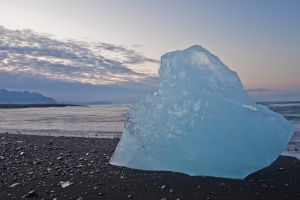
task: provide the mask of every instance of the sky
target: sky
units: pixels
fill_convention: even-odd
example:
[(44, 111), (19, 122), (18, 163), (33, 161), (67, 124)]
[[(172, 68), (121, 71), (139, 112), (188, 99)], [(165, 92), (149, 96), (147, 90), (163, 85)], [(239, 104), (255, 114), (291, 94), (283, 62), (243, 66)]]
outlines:
[[(16, 90), (35, 90), (52, 96), (61, 101), (77, 100), (84, 101), (123, 99), (125, 101), (134, 101), (155, 89), (160, 56), (167, 52), (185, 48), (197, 44), (206, 48), (221, 59), (225, 64), (238, 73), (242, 82), (251, 95), (258, 100), (300, 100), (300, 1), (294, 0), (254, 0), (250, 1), (236, 0), (194, 0), (182, 1), (176, 0), (150, 0), (109, 0), (105, 1), (87, 0), (18, 0), (0, 0), (0, 59), (0, 88), (4, 87)], [(81, 91), (86, 96), (80, 97), (75, 91)]]

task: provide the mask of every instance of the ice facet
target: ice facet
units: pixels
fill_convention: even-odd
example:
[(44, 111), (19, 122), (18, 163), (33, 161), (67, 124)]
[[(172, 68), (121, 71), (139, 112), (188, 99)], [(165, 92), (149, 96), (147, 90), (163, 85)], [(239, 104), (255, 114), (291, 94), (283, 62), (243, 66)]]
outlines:
[(265, 106), (257, 104), (248, 97), (237, 74), (226, 66), (215, 56), (205, 49), (199, 46), (193, 46), (185, 50), (168, 53), (161, 57), (161, 65), (159, 70), (160, 84), (158, 91), (132, 106), (128, 113), (122, 137), (110, 161), (114, 165), (146, 170), (157, 170), (181, 172), (191, 175), (211, 176), (241, 179), (253, 172), (267, 166), (273, 162), (285, 148), (293, 133), (293, 127), (287, 120), (280, 115), (271, 111)]

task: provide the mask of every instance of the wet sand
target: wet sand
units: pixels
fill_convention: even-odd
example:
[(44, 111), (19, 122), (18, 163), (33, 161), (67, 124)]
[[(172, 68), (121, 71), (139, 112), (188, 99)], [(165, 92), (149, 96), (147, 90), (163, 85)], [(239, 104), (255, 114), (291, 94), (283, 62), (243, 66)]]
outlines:
[(249, 176), (243, 180), (235, 180), (207, 177), (193, 177), (179, 173), (167, 172), (152, 172), (129, 169), (110, 165), (108, 161), (119, 139), (111, 139), (64, 137), (36, 136), (0, 133), (0, 200), (19, 199), (55, 199), (59, 200), (72, 199), (78, 200), (95, 199), (151, 199), (163, 200), (176, 199), (185, 200), (202, 199), (206, 200), (223, 199), (250, 200), (254, 199), (269, 200), (285, 199), (300, 200), (300, 161), (294, 158), (281, 156), (272, 165)]

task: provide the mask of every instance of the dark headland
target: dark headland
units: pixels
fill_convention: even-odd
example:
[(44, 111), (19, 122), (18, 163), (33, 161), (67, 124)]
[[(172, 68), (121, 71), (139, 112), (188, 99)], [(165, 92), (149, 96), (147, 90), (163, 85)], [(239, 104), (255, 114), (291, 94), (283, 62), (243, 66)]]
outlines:
[(50, 97), (48, 97), (36, 92), (22, 91), (9, 91), (5, 89), (0, 89), (0, 104), (44, 104), (57, 104), (56, 100)]
[(1, 133), (0, 138), (0, 200), (21, 199), (52, 199), (62, 200), (73, 199), (77, 200), (98, 199), (107, 199), (169, 200), (197, 200), (201, 199), (208, 200), (222, 199), (239, 200), (275, 200), (279, 199), (300, 200), (300, 161), (291, 157), (279, 157), (272, 165), (249, 176), (243, 180), (235, 180), (207, 177), (194, 177), (172, 172), (152, 172), (129, 169), (110, 165), (108, 162), (116, 146), (118, 139), (107, 139), (39, 136), (18, 135)]

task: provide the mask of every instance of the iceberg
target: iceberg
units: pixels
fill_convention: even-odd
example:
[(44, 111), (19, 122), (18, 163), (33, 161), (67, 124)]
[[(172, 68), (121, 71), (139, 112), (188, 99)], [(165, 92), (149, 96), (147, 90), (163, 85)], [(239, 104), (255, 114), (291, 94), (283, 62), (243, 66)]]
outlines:
[(271, 164), (280, 155), (293, 135), (293, 126), (282, 116), (270, 110), (266, 106), (257, 104), (248, 97), (236, 72), (229, 69), (219, 58), (200, 46), (196, 45), (189, 48), (165, 54), (161, 58), (159, 73), (160, 82), (159, 89), (131, 107), (127, 115), (122, 136), (110, 160), (110, 164), (145, 170), (170, 171), (179, 172), (194, 176), (207, 176), (242, 179), (254, 172)]

